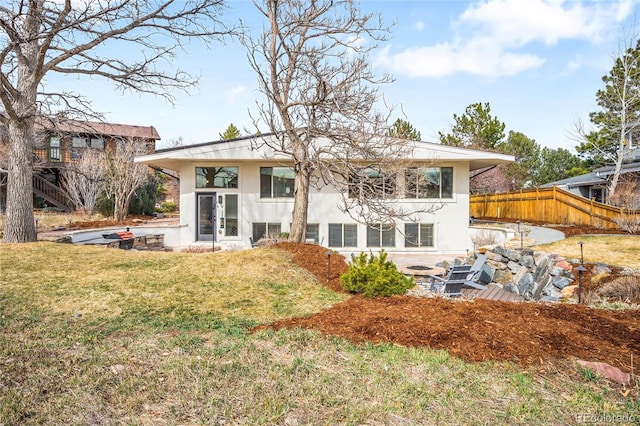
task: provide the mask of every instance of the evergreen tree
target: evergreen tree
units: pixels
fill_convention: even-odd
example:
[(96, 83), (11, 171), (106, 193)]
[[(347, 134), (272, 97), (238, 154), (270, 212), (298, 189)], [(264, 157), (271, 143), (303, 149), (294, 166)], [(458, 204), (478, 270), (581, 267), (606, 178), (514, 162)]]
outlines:
[(221, 140), (227, 140), (236, 139), (240, 137), (241, 135), (240, 131), (232, 122), (223, 133), (220, 133), (219, 136)]
[(391, 127), (388, 132), (388, 136), (397, 138), (410, 140), (421, 141), (421, 135), (419, 131), (409, 122), (405, 120), (398, 118)]
[(487, 150), (495, 150), (503, 141), (505, 136), (504, 132), (505, 128), (505, 124), (490, 114), (490, 106), (488, 102), (486, 103), (475, 103), (468, 106), (463, 115), (459, 116), (455, 113), (453, 116), (455, 122), (449, 133), (438, 132), (441, 143), (445, 145), (478, 149)]

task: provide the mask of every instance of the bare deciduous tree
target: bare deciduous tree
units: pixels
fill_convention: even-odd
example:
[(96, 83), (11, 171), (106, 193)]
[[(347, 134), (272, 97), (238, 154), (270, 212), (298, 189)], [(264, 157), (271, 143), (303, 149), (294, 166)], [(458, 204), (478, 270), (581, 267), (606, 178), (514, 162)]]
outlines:
[[(8, 167), (8, 192), (6, 225), (4, 235), (4, 242), (19, 242), (34, 241), (36, 236), (32, 207), (32, 149), (34, 137), (34, 123), (37, 115), (47, 115), (63, 109), (67, 117), (91, 111), (89, 101), (76, 93), (46, 91), (45, 77), (52, 74), (70, 74), (99, 77), (111, 80), (122, 91), (130, 90), (160, 95), (172, 102), (171, 89), (190, 89), (197, 80), (181, 70), (174, 70), (169, 67), (177, 49), (182, 49), (188, 39), (199, 39), (207, 43), (228, 32), (219, 20), (223, 5), (223, 0), (29, 0), (8, 0), (0, 5), (0, 101), (5, 112), (0, 117), (0, 123), (8, 128), (10, 148)], [(127, 51), (137, 51), (133, 54), (123, 54)]]
[(136, 190), (144, 185), (148, 180), (150, 173), (149, 167), (143, 164), (133, 162), (136, 156), (147, 154), (144, 146), (133, 139), (117, 140), (115, 150), (110, 150), (107, 154), (107, 163), (104, 174), (104, 188), (107, 195), (113, 196), (114, 202), (114, 220), (119, 221), (124, 220), (127, 216), (131, 200)]
[(290, 0), (268, 0), (254, 3), (266, 20), (263, 33), (257, 37), (246, 36), (241, 39), (247, 49), (250, 63), (257, 75), (260, 89), (266, 98), (266, 102), (258, 105), (258, 113), (253, 118), (255, 127), (265, 124), (274, 136), (255, 138), (256, 144), (265, 144), (276, 155), (283, 155), (294, 163), (294, 203), (291, 223), (290, 240), (300, 242), (305, 240), (310, 188), (331, 185), (337, 188), (343, 196), (342, 208), (360, 222), (389, 222), (391, 218), (406, 215), (397, 205), (395, 193), (381, 191), (382, 197), (354, 196), (358, 187), (379, 184), (362, 178), (361, 174), (369, 166), (375, 166), (376, 172), (390, 179), (396, 179), (402, 166), (398, 159), (406, 158), (412, 144), (406, 140), (387, 138), (389, 114), (382, 114), (374, 108), (380, 100), (377, 85), (393, 81), (390, 76), (375, 77), (367, 58), (376, 42), (386, 40), (389, 30), (376, 14), (362, 14), (353, 0), (320, 0), (309, 2)]
[(600, 110), (590, 114), (590, 121), (599, 128), (595, 131), (588, 132), (580, 121), (576, 125), (576, 131), (580, 144), (577, 151), (596, 159), (613, 162), (614, 169), (609, 182), (608, 191), (609, 197), (615, 195), (618, 185), (627, 148), (635, 137), (640, 127), (640, 40), (638, 40), (638, 33), (634, 27), (631, 31), (627, 31), (624, 37), (619, 40), (618, 49), (613, 55), (613, 65), (608, 75), (602, 77), (605, 87), (597, 92), (596, 97)]
[(105, 152), (94, 149), (90, 149), (85, 151), (79, 159), (66, 167), (62, 174), (62, 178), (65, 185), (66, 192), (73, 203), (76, 209), (84, 210), (88, 215), (92, 215), (95, 209), (97, 198), (102, 188), (104, 181), (104, 173), (107, 166)]

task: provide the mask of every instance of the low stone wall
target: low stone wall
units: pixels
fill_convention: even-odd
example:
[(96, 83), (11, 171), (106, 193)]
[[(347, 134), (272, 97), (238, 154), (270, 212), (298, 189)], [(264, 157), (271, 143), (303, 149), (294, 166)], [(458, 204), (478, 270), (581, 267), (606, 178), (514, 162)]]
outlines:
[[(571, 262), (555, 253), (550, 253), (528, 249), (518, 250), (508, 249), (501, 245), (480, 248), (477, 252), (487, 255), (487, 260), (480, 275), (485, 284), (494, 285), (522, 296), (527, 300), (537, 300), (554, 301), (572, 296), (577, 286), (577, 275)], [(457, 259), (455, 263), (467, 263), (472, 264), (475, 259), (475, 255), (467, 259)], [(445, 269), (449, 265), (442, 265)]]

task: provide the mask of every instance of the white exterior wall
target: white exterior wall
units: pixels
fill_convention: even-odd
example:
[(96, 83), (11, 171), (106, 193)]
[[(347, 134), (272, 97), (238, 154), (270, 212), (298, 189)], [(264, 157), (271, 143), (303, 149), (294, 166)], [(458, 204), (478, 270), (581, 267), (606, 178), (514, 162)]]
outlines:
[[(238, 194), (239, 224), (238, 236), (225, 236), (218, 220), (217, 224), (216, 243), (223, 249), (249, 247), (249, 238), (252, 234), (252, 222), (280, 223), (282, 232), (289, 232), (294, 198), (278, 198), (268, 199), (260, 198), (259, 177), (260, 166), (276, 166), (268, 161), (209, 161), (182, 162), (180, 170), (180, 245), (187, 246), (196, 243), (196, 193)], [(469, 186), (468, 179), (469, 171), (468, 162), (437, 163), (437, 166), (454, 168), (453, 199), (431, 200), (412, 199), (401, 202), (410, 210), (422, 209), (424, 201), (435, 202), (438, 206), (442, 203), (442, 207), (432, 213), (420, 213), (420, 223), (434, 224), (434, 247), (405, 248), (402, 223), (396, 231), (396, 248), (385, 247), (385, 251), (390, 252), (404, 251), (442, 253), (463, 253), (468, 249), (469, 233), (468, 220)], [(340, 196), (333, 187), (326, 187), (319, 191), (313, 188), (310, 192), (308, 218), (308, 224), (319, 224), (321, 246), (328, 246), (328, 223), (355, 223), (348, 215), (340, 212), (337, 207), (340, 202)], [(195, 167), (212, 167), (235, 166), (239, 167), (238, 189), (195, 189)], [(366, 227), (358, 224), (358, 248), (337, 248), (338, 251), (349, 253), (370, 250), (366, 245)], [(224, 216), (224, 206), (218, 206), (217, 217)]]

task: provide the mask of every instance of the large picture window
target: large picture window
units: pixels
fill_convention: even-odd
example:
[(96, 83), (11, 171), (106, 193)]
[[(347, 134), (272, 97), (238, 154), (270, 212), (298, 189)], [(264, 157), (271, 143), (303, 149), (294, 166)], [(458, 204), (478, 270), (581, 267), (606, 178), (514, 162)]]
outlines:
[(433, 224), (415, 223), (405, 223), (405, 247), (409, 248), (414, 247), (434, 247), (434, 228)]
[(396, 189), (394, 177), (373, 167), (367, 167), (350, 176), (349, 189), (349, 197), (358, 199), (371, 198), (381, 199), (393, 197)]
[(234, 167), (196, 167), (196, 188), (229, 188), (234, 189), (238, 188), (238, 167), (232, 166)]
[(395, 226), (386, 226), (378, 224), (377, 225), (367, 226), (367, 247), (395, 247)]
[(453, 167), (429, 167), (427, 168), (410, 168), (405, 171), (405, 198), (452, 198), (453, 194)]
[(289, 167), (260, 167), (260, 198), (290, 198), (294, 197), (294, 183), (295, 175), (293, 169)]
[(329, 247), (357, 247), (357, 224), (328, 224), (329, 236)]

